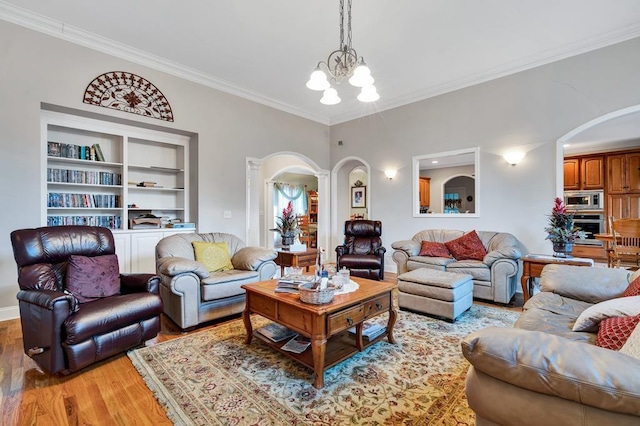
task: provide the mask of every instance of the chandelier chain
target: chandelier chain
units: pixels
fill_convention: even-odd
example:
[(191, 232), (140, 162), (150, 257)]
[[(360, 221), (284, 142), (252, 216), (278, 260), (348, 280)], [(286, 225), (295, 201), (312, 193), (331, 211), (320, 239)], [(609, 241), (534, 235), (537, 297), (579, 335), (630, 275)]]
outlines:
[(348, 34), (347, 38), (348, 48), (350, 49), (352, 45), (352, 35), (351, 16), (351, 12), (352, 0), (348, 0), (348, 27), (347, 25)]
[(340, 46), (341, 50), (344, 44), (344, 0), (340, 0)]

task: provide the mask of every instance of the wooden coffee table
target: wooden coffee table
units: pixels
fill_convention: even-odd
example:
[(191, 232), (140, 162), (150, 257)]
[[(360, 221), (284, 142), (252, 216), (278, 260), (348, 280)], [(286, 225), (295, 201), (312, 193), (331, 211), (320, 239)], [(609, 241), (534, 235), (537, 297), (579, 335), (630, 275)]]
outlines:
[[(397, 316), (397, 308), (393, 303), (393, 293), (397, 288), (396, 284), (351, 277), (359, 284), (359, 289), (353, 292), (341, 295), (336, 295), (330, 303), (322, 305), (315, 305), (301, 302), (298, 294), (278, 293), (274, 291), (278, 280), (274, 280), (242, 285), (246, 292), (246, 307), (243, 313), (243, 319), (247, 334), (245, 342), (250, 345), (253, 335), (278, 351), (313, 370), (315, 375), (313, 386), (319, 389), (324, 386), (324, 371), (343, 360), (386, 337), (390, 343), (395, 343), (393, 336), (393, 329)], [(300, 354), (285, 351), (280, 348), (288, 341), (273, 342), (252, 329), (250, 314), (255, 313), (293, 330), (311, 339), (311, 348)], [(362, 326), (363, 322), (385, 312), (390, 312), (385, 332), (371, 341), (365, 341), (362, 336)], [(356, 326), (356, 335), (351, 335), (347, 330)]]
[(276, 250), (277, 254), (275, 261), (281, 268), (281, 276), (285, 276), (284, 271), (286, 266), (297, 267), (306, 267), (306, 271), (309, 271), (309, 266), (315, 265), (318, 249), (308, 249), (305, 251), (300, 251), (298, 252), (294, 251)]

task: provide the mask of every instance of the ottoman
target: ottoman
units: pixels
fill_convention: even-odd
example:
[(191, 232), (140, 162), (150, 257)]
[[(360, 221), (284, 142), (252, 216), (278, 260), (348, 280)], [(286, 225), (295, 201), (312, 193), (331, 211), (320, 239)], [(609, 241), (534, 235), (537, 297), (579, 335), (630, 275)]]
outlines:
[(454, 273), (426, 268), (419, 268), (398, 276), (398, 301), (400, 307), (423, 313), (448, 319), (453, 322), (457, 317), (471, 307), (473, 302), (473, 283), (471, 275)]

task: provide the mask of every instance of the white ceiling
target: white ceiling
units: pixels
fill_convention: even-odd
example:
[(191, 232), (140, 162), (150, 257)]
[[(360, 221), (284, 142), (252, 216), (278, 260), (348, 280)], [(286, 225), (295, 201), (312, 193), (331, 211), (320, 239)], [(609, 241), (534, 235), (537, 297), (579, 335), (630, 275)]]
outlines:
[(339, 46), (338, 0), (219, 0), (178, 2), (174, 0), (112, 0), (105, 2), (78, 0), (0, 0), (0, 18), (265, 104), (327, 124), (338, 123), (440, 94), (640, 36), (640, 0), (353, 0), (353, 46), (369, 65), (381, 98), (376, 103), (364, 104), (356, 100), (357, 89), (349, 87), (338, 87), (343, 102), (332, 107), (319, 104), (321, 92), (312, 92), (304, 86), (316, 64)]

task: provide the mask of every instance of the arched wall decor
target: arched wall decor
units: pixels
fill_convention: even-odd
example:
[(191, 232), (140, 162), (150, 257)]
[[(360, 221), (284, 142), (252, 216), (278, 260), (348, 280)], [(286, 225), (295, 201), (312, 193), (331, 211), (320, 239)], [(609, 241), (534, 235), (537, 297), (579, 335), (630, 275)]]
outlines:
[(160, 90), (144, 78), (128, 72), (120, 71), (111, 71), (103, 74), (95, 78), (87, 87), (84, 94), (84, 103), (90, 104), (155, 118), (166, 121), (174, 122), (172, 110), (169, 103)]

